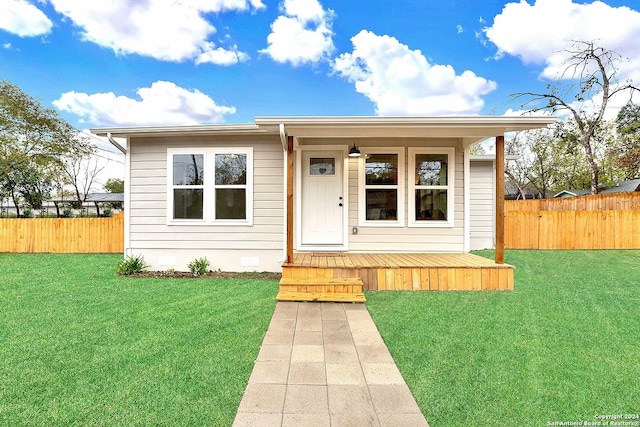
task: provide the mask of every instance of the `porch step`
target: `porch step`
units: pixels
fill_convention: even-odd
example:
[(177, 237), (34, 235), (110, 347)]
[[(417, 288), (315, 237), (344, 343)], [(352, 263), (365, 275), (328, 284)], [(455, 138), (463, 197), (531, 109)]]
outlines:
[(316, 302), (340, 302), (363, 303), (367, 301), (363, 293), (331, 293), (309, 292), (280, 291), (275, 299), (279, 301)]
[(357, 278), (323, 278), (305, 279), (283, 278), (280, 280), (279, 292), (276, 298), (279, 301), (308, 301), (339, 302), (364, 302), (366, 301), (363, 291), (363, 283), (361, 279)]

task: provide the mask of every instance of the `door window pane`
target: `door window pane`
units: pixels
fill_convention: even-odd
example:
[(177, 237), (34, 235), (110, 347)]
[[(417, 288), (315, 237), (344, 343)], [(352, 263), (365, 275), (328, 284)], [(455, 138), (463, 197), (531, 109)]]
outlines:
[(397, 190), (393, 189), (366, 189), (366, 220), (397, 220)]
[(247, 158), (246, 154), (215, 154), (215, 185), (246, 185), (247, 168), (246, 166)]
[(200, 154), (178, 154), (173, 156), (173, 185), (203, 185), (204, 169), (204, 155)]
[(445, 154), (416, 154), (416, 185), (447, 185), (447, 166), (448, 156)]
[(415, 217), (416, 221), (447, 220), (447, 189), (415, 189)]
[(242, 188), (228, 188), (224, 189), (218, 188), (216, 191), (215, 201), (216, 211), (215, 219), (219, 220), (226, 219), (246, 219), (246, 189)]
[(174, 212), (173, 219), (203, 219), (203, 189), (174, 189)]
[(310, 175), (335, 175), (335, 158), (310, 158)]
[(366, 159), (365, 170), (365, 185), (397, 185), (398, 179), (397, 175), (398, 171), (398, 156), (395, 154), (372, 154)]

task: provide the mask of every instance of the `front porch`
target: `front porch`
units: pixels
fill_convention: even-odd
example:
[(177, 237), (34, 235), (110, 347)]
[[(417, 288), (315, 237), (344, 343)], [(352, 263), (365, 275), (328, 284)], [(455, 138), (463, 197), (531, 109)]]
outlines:
[(514, 286), (513, 266), (506, 264), (497, 264), (492, 260), (471, 254), (411, 253), (294, 253), (293, 262), (283, 264), (282, 278), (278, 300), (319, 300), (326, 301), (334, 299), (343, 302), (349, 300), (349, 294), (361, 294), (363, 290), (406, 290), (410, 291), (435, 290), (512, 290)]

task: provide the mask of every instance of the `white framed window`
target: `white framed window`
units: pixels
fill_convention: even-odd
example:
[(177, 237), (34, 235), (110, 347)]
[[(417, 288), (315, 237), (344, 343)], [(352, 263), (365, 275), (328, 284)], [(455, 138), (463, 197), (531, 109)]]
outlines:
[(453, 227), (454, 204), (455, 148), (408, 148), (408, 165), (410, 176), (408, 188), (409, 194), (409, 227)]
[(359, 226), (390, 227), (399, 227), (404, 226), (404, 175), (405, 153), (404, 148), (372, 148), (360, 147), (363, 155), (359, 161)]
[(220, 148), (167, 149), (167, 220), (170, 225), (180, 224), (253, 225), (253, 148), (222, 147)]

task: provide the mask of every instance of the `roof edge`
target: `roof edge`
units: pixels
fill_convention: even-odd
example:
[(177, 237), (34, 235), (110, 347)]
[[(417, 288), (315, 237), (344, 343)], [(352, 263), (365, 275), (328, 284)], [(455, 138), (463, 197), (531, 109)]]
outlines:
[(266, 131), (255, 124), (208, 124), (206, 125), (156, 126), (126, 127), (96, 128), (89, 129), (91, 133), (101, 136), (106, 136), (110, 134), (114, 137), (141, 136), (155, 136), (179, 134), (185, 135), (218, 134), (233, 134), (237, 133), (244, 134), (250, 134), (255, 133), (264, 134)]

